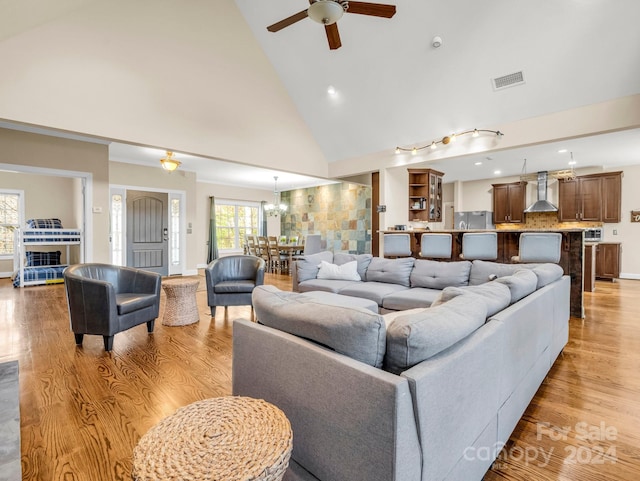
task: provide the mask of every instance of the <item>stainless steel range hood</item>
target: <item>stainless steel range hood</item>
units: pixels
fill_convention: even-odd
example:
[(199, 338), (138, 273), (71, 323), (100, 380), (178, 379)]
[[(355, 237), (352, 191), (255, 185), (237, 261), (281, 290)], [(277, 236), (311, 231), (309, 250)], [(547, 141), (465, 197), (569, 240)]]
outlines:
[(524, 213), (553, 212), (557, 212), (559, 209), (547, 200), (547, 187), (548, 171), (537, 172), (537, 192), (538, 200), (524, 210)]

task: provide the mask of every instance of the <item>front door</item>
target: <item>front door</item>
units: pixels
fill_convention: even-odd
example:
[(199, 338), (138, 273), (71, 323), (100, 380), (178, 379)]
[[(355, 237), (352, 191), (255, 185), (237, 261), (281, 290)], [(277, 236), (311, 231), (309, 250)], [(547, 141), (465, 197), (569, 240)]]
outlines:
[(168, 275), (168, 228), (167, 224), (168, 214), (168, 194), (161, 193), (127, 190), (127, 265), (133, 267), (159, 273), (164, 276)]

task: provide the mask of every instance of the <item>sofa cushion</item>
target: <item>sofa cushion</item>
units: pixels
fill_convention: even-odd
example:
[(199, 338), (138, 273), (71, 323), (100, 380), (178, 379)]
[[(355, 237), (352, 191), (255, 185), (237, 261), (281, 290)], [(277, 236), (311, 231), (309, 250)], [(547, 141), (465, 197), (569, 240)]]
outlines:
[(312, 291), (301, 294), (301, 297), (315, 300), (320, 302), (326, 304), (344, 307), (359, 307), (367, 309), (374, 313), (378, 314), (378, 307), (377, 303), (368, 299), (352, 297), (324, 291)]
[(218, 294), (239, 293), (251, 293), (257, 283), (253, 280), (232, 280), (230, 281), (222, 281), (217, 283), (213, 288), (214, 292)]
[(126, 293), (116, 294), (116, 303), (118, 315), (123, 315), (148, 307), (153, 306), (157, 300), (157, 296), (154, 294)]
[(459, 296), (446, 303), (439, 306), (399, 316), (391, 323), (387, 332), (387, 349), (384, 361), (384, 369), (397, 374), (435, 355), (453, 345), (466, 337), (485, 323), (487, 310), (486, 304), (479, 295), (470, 293), (465, 296)]
[(562, 267), (557, 264), (545, 263), (535, 267), (531, 269), (536, 275), (538, 279), (537, 286), (537, 290), (544, 286), (561, 278), (564, 274)]
[(410, 275), (413, 268), (415, 259), (411, 257), (405, 258), (390, 259), (377, 257), (373, 257), (366, 273), (366, 282), (374, 281), (392, 284), (397, 284), (408, 287), (410, 286)]
[(38, 251), (26, 251), (25, 255), (26, 259), (26, 266), (49, 266), (60, 265), (61, 261), (61, 251), (40, 252)]
[(443, 289), (449, 286), (464, 286), (468, 285), (471, 266), (471, 261), (443, 262), (419, 259), (415, 261), (414, 267), (410, 275), (411, 287), (422, 287), (434, 289)]
[(332, 262), (333, 260), (333, 253), (330, 251), (323, 251), (318, 253), (309, 255), (300, 258), (296, 261), (297, 277), (299, 283), (310, 279), (316, 279), (321, 261)]
[(382, 316), (385, 322), (387, 330), (388, 330), (390, 326), (397, 318), (401, 316), (417, 314), (427, 310), (429, 308), (413, 308), (415, 309), (410, 309), (402, 311), (394, 311), (383, 314)]
[(487, 319), (509, 306), (511, 302), (511, 291), (504, 283), (490, 282), (481, 285), (460, 287), (448, 287), (442, 290), (437, 298), (433, 302), (431, 306), (435, 307), (449, 301), (454, 298), (467, 293), (471, 293), (480, 295), (487, 305)]
[(403, 310), (417, 308), (426, 308), (430, 307), (433, 301), (439, 296), (442, 291), (438, 289), (433, 289), (414, 287), (409, 289), (396, 292), (388, 295), (384, 297), (382, 305), (385, 309), (394, 310)]
[(498, 278), (494, 282), (502, 283), (509, 287), (511, 294), (511, 304), (516, 302), (535, 291), (537, 287), (538, 278), (532, 270), (526, 269), (517, 270), (513, 275)]
[(332, 264), (323, 260), (320, 264), (317, 279), (345, 280), (360, 281), (361, 278), (357, 271), (357, 263), (355, 260), (341, 265)]
[(313, 279), (307, 280), (299, 284), (297, 288), (298, 292), (323, 291), (337, 293), (342, 289), (350, 286), (355, 283), (361, 284), (361, 281), (328, 280), (330, 279), (317, 279)]
[(375, 367), (381, 367), (385, 350), (386, 329), (384, 320), (381, 315), (375, 314), (366, 308), (331, 305), (298, 293), (283, 292), (273, 286), (263, 285), (255, 288), (252, 295), (252, 300), (257, 319), (262, 324), (313, 341), (342, 354)]
[(390, 284), (382, 282), (349, 282), (351, 284), (339, 290), (338, 293), (349, 296), (366, 298), (376, 302), (381, 307), (385, 298), (391, 294), (400, 291), (406, 290), (409, 288), (396, 284)]
[(348, 262), (355, 260), (357, 263), (357, 270), (360, 277), (363, 281), (366, 277), (366, 272), (370, 264), (373, 257), (371, 254), (358, 254), (338, 253), (334, 253), (333, 263), (337, 265), (342, 265)]
[(510, 276), (518, 270), (523, 269), (523, 265), (515, 264), (505, 264), (480, 260), (473, 260), (469, 277), (469, 285), (479, 285), (490, 281), (498, 277)]

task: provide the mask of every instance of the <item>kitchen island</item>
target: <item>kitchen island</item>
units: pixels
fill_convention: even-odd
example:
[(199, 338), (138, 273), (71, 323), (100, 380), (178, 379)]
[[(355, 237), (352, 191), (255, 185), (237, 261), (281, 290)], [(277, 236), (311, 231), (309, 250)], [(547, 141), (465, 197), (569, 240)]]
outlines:
[(562, 234), (561, 257), (558, 264), (563, 268), (565, 275), (569, 275), (571, 279), (571, 316), (584, 318), (583, 297), (583, 269), (584, 229), (511, 229), (477, 230), (448, 230), (444, 229), (438, 230), (415, 229), (411, 230), (387, 230), (379, 232), (387, 234), (396, 234), (409, 233), (412, 238), (412, 256), (420, 259), (420, 238), (423, 233), (452, 233), (452, 254), (450, 261), (459, 260), (462, 249), (462, 235), (467, 232), (496, 232), (498, 239), (498, 256), (495, 262), (506, 263), (512, 263), (511, 258), (518, 255), (520, 233), (528, 232), (557, 232)]

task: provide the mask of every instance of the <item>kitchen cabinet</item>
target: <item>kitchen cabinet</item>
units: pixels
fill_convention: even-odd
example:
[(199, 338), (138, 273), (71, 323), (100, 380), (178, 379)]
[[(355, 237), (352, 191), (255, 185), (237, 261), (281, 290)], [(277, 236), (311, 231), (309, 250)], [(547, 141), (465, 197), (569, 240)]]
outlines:
[(443, 173), (430, 169), (408, 169), (409, 177), (409, 196), (408, 200), (409, 212), (408, 221), (437, 222), (442, 222), (442, 197)]
[(613, 280), (620, 277), (621, 243), (598, 243), (596, 246), (596, 278)]
[(526, 207), (526, 182), (513, 182), (515, 183), (493, 184), (493, 210), (494, 224), (507, 223), (520, 223), (524, 222), (524, 211)]
[(613, 172), (613, 173), (579, 176), (572, 179), (559, 179), (559, 186), (558, 219), (562, 222), (579, 222), (584, 221), (607, 222), (620, 222), (621, 212), (621, 172)]
[(606, 223), (619, 223), (621, 220), (621, 196), (622, 174), (621, 172), (614, 172), (616, 173), (607, 174), (602, 176), (602, 221)]

